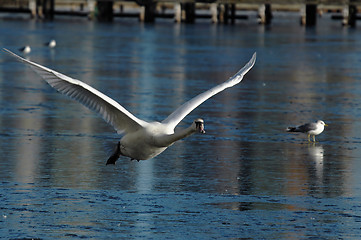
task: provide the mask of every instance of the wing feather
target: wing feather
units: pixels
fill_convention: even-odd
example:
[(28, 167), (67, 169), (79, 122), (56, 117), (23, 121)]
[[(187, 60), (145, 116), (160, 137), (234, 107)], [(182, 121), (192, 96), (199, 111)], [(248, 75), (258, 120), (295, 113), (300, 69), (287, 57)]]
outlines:
[(116, 129), (118, 133), (126, 133), (135, 131), (147, 124), (147, 122), (137, 118), (118, 103), (104, 94), (93, 88), (85, 83), (62, 74), (38, 64), (25, 59), (4, 48), (4, 50), (21, 61), (30, 65), (33, 70), (37, 73), (51, 86), (59, 92), (81, 103), (85, 106), (99, 114), (105, 121)]
[(317, 128), (317, 124), (315, 123), (306, 123), (306, 124), (298, 126), (296, 129), (297, 130), (300, 132), (310, 132), (308, 131), (316, 130)]
[(171, 114), (164, 120), (161, 122), (171, 127), (175, 128), (177, 124), (192, 111), (201, 104), (205, 101), (211, 97), (227, 88), (231, 87), (241, 82), (245, 74), (252, 68), (255, 63), (256, 59), (256, 54), (255, 52), (249, 62), (232, 77), (226, 81), (212, 88), (207, 91), (200, 94), (188, 101), (179, 107)]

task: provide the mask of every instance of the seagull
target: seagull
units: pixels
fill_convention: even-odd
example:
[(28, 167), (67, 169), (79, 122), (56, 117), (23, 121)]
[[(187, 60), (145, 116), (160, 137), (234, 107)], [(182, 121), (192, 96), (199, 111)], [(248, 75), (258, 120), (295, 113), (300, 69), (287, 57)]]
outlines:
[(56, 41), (53, 39), (48, 42), (43, 45), (50, 47), (48, 48), (54, 48), (56, 45)]
[(31, 51), (31, 49), (29, 45), (27, 45), (19, 49), (19, 51), (24, 53), (25, 54), (29, 54)]
[(96, 112), (122, 136), (118, 143), (115, 151), (109, 158), (106, 164), (114, 164), (121, 155), (129, 158), (132, 160), (145, 160), (153, 158), (161, 153), (177, 141), (198, 132), (205, 133), (203, 120), (199, 118), (195, 119), (189, 127), (182, 130), (175, 131), (176, 126), (192, 111), (205, 101), (216, 94), (241, 82), (244, 76), (253, 66), (256, 60), (256, 54), (255, 52), (249, 62), (232, 77), (226, 81), (200, 94), (186, 102), (180, 106), (164, 120), (160, 122), (149, 122), (139, 119), (114, 100), (85, 83), (23, 58), (4, 48), (4, 51), (17, 58), (18, 60), (27, 64), (47, 82), (51, 86), (59, 92), (81, 103), (90, 109)]
[(324, 131), (324, 127), (328, 125), (323, 122), (325, 121), (319, 120), (317, 121), (312, 123), (308, 123), (295, 127), (289, 127), (285, 130), (288, 132), (300, 132), (308, 134), (308, 141), (311, 142), (310, 139), (311, 134), (313, 137), (313, 142), (315, 142), (315, 136), (320, 134)]

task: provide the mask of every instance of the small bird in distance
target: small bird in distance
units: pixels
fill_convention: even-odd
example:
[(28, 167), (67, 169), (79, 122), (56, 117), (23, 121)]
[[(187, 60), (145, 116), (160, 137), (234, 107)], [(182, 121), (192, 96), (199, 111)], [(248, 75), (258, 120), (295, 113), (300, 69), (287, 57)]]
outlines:
[(50, 40), (50, 41), (45, 43), (44, 45), (50, 48), (55, 48), (56, 44), (56, 41), (54, 39)]
[(29, 45), (27, 45), (23, 47), (17, 50), (19, 50), (19, 51), (25, 54), (29, 54), (31, 51), (31, 49)]

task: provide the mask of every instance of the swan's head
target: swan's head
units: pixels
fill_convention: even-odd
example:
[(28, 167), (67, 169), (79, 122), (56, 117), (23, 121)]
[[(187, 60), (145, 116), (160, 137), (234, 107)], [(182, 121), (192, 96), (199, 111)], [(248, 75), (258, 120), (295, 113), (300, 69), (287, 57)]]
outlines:
[(200, 133), (205, 133), (204, 127), (204, 123), (203, 119), (197, 118), (199, 119), (194, 120), (194, 121), (193, 125), (194, 123), (196, 130), (197, 131)]

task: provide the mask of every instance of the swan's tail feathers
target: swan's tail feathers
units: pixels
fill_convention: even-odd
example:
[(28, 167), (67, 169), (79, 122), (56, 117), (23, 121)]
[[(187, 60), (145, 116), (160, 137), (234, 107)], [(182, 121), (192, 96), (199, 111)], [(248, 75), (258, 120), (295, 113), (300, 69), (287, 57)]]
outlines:
[(116, 161), (117, 161), (121, 154), (120, 146), (120, 142), (118, 142), (115, 152), (111, 155), (107, 161), (106, 165), (113, 164), (114, 166)]
[(288, 132), (296, 132), (296, 127), (289, 127), (285, 130)]

